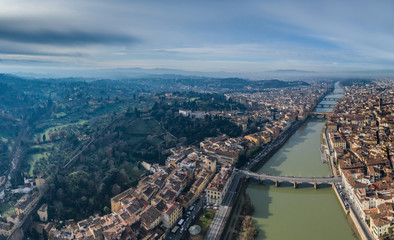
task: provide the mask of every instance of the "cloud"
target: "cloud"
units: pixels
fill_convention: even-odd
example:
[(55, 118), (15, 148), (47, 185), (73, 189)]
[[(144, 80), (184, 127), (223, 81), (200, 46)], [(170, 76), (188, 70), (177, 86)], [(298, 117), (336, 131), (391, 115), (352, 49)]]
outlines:
[(86, 30), (76, 30), (70, 29), (66, 30), (44, 29), (31, 29), (28, 25), (24, 28), (16, 28), (8, 22), (4, 23), (0, 18), (0, 40), (23, 43), (59, 45), (77, 45), (100, 44), (110, 44), (117, 43), (130, 44), (135, 43), (139, 41), (137, 38), (127, 35), (111, 33), (90, 32)]
[(100, 67), (104, 66), (123, 67), (143, 67), (147, 68), (164, 67), (208, 71), (220, 70), (251, 71), (301, 68), (305, 70), (329, 70), (344, 69), (393, 68), (394, 64), (394, 3), (387, 0), (375, 1), (365, 0), (333, 1), (291, 0), (265, 1), (256, 0), (236, 1), (213, 1), (203, 0), (194, 2), (177, 0), (159, 1), (150, 0), (140, 1), (119, 0), (115, 2), (100, 0), (77, 1), (79, 0), (61, 1), (43, 0), (39, 2), (25, 0), (0, 0), (0, 55), (17, 55), (21, 63), (24, 58), (27, 65), (33, 60), (59, 63), (59, 67), (72, 66)]

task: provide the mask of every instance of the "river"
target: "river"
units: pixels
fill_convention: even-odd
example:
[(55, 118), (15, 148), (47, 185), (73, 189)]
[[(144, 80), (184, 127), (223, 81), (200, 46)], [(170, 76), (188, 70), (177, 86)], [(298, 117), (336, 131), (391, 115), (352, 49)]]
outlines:
[[(300, 186), (295, 190), (292, 185), (279, 187), (253, 184), (249, 184), (247, 191), (255, 207), (255, 211), (253, 217), (259, 230), (258, 240), (266, 239), (273, 240), (290, 239), (294, 240), (317, 239), (325, 240), (338, 239), (357, 239), (347, 221), (346, 217), (334, 192), (330, 187), (320, 188), (316, 190), (310, 186)], [(328, 165), (321, 162), (320, 151), (320, 133), (326, 121), (319, 119), (311, 119), (298, 129), (287, 141), (263, 166), (258, 172), (278, 175), (315, 177), (330, 176)], [(336, 82), (334, 92), (326, 97), (341, 97), (343, 93), (342, 88)], [(324, 108), (316, 111), (332, 111), (332, 109)], [(335, 104), (335, 101), (324, 101), (321, 103), (326, 103)]]

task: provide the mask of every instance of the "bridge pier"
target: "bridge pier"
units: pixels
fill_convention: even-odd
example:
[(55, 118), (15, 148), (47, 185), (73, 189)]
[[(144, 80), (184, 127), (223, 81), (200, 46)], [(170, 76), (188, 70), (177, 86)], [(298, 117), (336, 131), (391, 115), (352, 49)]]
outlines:
[(275, 181), (275, 186), (278, 187), (279, 187), (279, 181)]
[(316, 182), (314, 184), (314, 189), (317, 189), (318, 186)]
[(294, 189), (298, 188), (297, 187), (297, 182), (294, 182), (293, 185)]
[(260, 177), (258, 180), (259, 185), (260, 183), (261, 185), (263, 181)]

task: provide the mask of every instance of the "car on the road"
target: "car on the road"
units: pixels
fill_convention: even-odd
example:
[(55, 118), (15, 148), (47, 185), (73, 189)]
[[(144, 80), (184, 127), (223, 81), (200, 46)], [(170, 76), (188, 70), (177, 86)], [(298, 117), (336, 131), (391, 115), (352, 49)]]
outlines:
[(179, 226), (175, 226), (172, 230), (171, 232), (174, 234), (176, 234), (178, 232), (179, 228)]
[(180, 219), (182, 220), (179, 220), (178, 224), (179, 226), (184, 225), (182, 224), (186, 221), (184, 219)]

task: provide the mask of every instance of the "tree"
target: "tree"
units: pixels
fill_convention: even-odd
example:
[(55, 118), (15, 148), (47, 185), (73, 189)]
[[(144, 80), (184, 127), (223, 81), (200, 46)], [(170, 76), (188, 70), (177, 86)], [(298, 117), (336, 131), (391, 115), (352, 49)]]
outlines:
[(42, 233), (43, 237), (44, 240), (48, 240), (48, 236), (46, 231), (44, 228)]
[(31, 228), (30, 234), (31, 234), (32, 239), (39, 239), (39, 234), (36, 230), (35, 228)]
[(49, 138), (51, 142), (52, 140), (52, 142), (57, 140), (59, 135), (58, 136), (58, 132), (53, 132), (49, 134)]
[(247, 215), (252, 215), (254, 211), (254, 207), (252, 203), (251, 202), (249, 195), (245, 193), (244, 198), (245, 199), (244, 203), (242, 207), (242, 214)]
[(113, 196), (117, 195), (121, 192), (121, 188), (118, 184), (114, 184), (112, 187), (112, 188), (111, 192)]
[(46, 141), (46, 135), (44, 133), (42, 137), (44, 144)]
[(206, 218), (211, 219), (213, 218), (213, 215), (211, 211), (208, 211), (206, 210), (205, 214), (204, 214)]
[(111, 212), (109, 208), (106, 206), (103, 208), (103, 210), (105, 214), (109, 214)]
[(139, 176), (139, 170), (138, 166), (134, 166), (132, 169), (131, 174), (133, 178), (138, 178)]
[(237, 239), (242, 240), (254, 240), (258, 233), (258, 230), (254, 224), (253, 220), (251, 216), (246, 216), (242, 222), (241, 227), (241, 232), (239, 235)]

